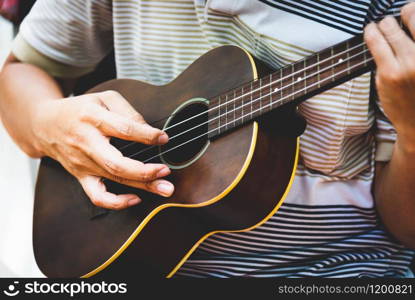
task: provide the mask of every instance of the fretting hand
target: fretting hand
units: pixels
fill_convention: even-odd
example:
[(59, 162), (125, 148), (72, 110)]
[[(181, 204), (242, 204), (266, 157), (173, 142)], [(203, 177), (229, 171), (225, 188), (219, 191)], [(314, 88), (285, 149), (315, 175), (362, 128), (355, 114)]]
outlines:
[(390, 16), (385, 18), (377, 24), (372, 23), (365, 27), (365, 40), (374, 58), (377, 67), (376, 80), (376, 85), (378, 94), (385, 113), (397, 130), (398, 138), (397, 142), (402, 150), (415, 151), (415, 42), (411, 39), (415, 37), (415, 3), (406, 4), (402, 9), (401, 14), (402, 21), (411, 33), (412, 38), (405, 33), (400, 27), (396, 19)]

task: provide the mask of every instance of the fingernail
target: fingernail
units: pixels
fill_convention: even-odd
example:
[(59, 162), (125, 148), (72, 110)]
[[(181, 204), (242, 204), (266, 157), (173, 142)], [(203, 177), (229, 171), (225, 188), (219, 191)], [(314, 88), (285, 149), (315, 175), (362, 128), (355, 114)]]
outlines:
[(173, 193), (174, 189), (173, 185), (169, 183), (165, 182), (164, 182), (157, 184), (157, 191), (164, 196), (169, 196)]
[(128, 203), (128, 206), (132, 206), (137, 204), (141, 201), (140, 200), (138, 197), (134, 197), (130, 199), (129, 199), (127, 203)]
[(168, 142), (169, 138), (167, 134), (165, 133), (161, 134), (158, 138), (158, 143), (160, 144), (164, 144)]
[(170, 169), (167, 167), (162, 168), (159, 172), (158, 170), (157, 177), (160, 178), (158, 177), (163, 177), (169, 175), (170, 173)]

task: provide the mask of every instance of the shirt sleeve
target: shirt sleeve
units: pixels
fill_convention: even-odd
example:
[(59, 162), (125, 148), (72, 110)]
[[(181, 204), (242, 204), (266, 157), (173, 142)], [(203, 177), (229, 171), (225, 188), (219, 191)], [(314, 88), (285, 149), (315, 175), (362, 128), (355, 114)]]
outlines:
[(38, 0), (21, 25), (12, 47), (13, 54), (22, 61), (39, 66), (53, 76), (64, 78), (78, 77), (92, 71), (96, 66), (113, 48), (112, 24), (112, 13), (111, 0)]

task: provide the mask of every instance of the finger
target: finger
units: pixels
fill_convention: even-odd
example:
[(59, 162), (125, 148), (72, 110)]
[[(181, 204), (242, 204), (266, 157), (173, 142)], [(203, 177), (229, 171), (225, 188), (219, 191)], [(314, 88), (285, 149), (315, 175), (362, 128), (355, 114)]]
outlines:
[(153, 145), (158, 145), (168, 143), (168, 137), (166, 133), (145, 123), (140, 123), (134, 120), (123, 117), (115, 113), (99, 107), (93, 117), (91, 116), (94, 125), (98, 128), (106, 135), (126, 140), (139, 142), (144, 144)]
[(86, 153), (90, 157), (103, 169), (105, 170), (113, 176), (126, 179), (137, 180), (145, 182), (151, 181), (169, 175), (171, 170), (164, 164), (145, 164), (137, 160), (123, 156), (122, 153), (109, 143), (107, 139), (106, 139), (97, 132), (88, 133), (88, 143), (83, 146)]
[(401, 10), (401, 18), (403, 22), (411, 34), (414, 39), (415, 37), (415, 2), (411, 2), (404, 6), (403, 7)]
[(105, 186), (99, 177), (88, 175), (84, 177), (79, 179), (79, 181), (88, 197), (89, 197), (93, 204), (104, 208), (116, 210), (120, 210), (138, 204), (142, 200), (136, 195), (132, 194), (128, 194), (116, 195), (107, 191)]
[(395, 18), (390, 16), (386, 16), (381, 22), (380, 20), (378, 27), (381, 32), (395, 54), (396, 57), (397, 55), (400, 59), (404, 58), (408, 58), (413, 59), (413, 54), (415, 51), (415, 46), (412, 40), (408, 36), (401, 28)]
[(125, 185), (150, 192), (165, 197), (169, 197), (173, 194), (174, 190), (174, 185), (168, 181), (160, 179), (148, 182), (143, 182), (131, 180), (126, 179), (118, 177), (114, 177), (107, 173), (105, 173), (101, 176), (108, 179), (119, 183)]
[(364, 36), (365, 41), (374, 59), (378, 69), (388, 70), (395, 67), (397, 63), (395, 56), (390, 46), (379, 29), (377, 24), (371, 23), (365, 27)]
[(133, 107), (119, 92), (110, 90), (103, 92), (97, 94), (98, 96), (105, 104), (110, 110), (140, 123), (146, 123), (144, 119), (141, 114), (136, 111)]

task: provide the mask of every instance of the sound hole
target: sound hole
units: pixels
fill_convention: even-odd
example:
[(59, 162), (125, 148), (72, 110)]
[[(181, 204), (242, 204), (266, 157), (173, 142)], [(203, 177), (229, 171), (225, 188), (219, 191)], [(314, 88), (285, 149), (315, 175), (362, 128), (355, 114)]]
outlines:
[(206, 103), (200, 100), (196, 101), (193, 100), (177, 110), (167, 122), (164, 129), (171, 138), (167, 144), (160, 147), (160, 151), (162, 160), (173, 168), (183, 168), (197, 160), (206, 148), (208, 144), (208, 107)]

